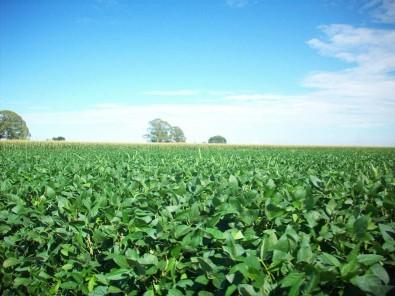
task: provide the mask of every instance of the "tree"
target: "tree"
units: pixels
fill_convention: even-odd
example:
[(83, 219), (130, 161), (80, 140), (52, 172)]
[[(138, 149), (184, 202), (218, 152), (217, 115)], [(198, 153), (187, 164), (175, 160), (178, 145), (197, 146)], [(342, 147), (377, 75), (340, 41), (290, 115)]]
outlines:
[(226, 139), (222, 136), (218, 135), (216, 136), (210, 137), (208, 141), (208, 143), (212, 143), (225, 144), (227, 143)]
[(180, 127), (175, 126), (173, 127), (172, 128), (172, 140), (175, 142), (184, 142), (186, 141), (186, 137), (185, 137), (184, 133)]
[(169, 123), (163, 120), (158, 118), (153, 120), (149, 122), (148, 132), (149, 133), (144, 136), (151, 142), (169, 142), (171, 141), (171, 137), (172, 127)]
[(181, 128), (172, 126), (167, 122), (163, 120), (158, 118), (153, 120), (149, 122), (148, 133), (144, 137), (150, 142), (185, 142), (186, 138)]
[(60, 136), (56, 137), (53, 137), (52, 140), (55, 141), (65, 141), (66, 139), (64, 137)]
[(30, 133), (26, 123), (21, 116), (14, 112), (9, 110), (2, 110), (0, 113), (0, 138), (11, 139), (26, 139), (30, 137)]

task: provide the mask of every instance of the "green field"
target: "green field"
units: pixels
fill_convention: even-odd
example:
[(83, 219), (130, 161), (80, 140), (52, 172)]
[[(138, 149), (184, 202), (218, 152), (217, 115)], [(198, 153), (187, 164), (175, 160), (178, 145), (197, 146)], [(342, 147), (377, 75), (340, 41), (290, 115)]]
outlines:
[(129, 295), (369, 295), (387, 295), (395, 282), (395, 149), (375, 148), (349, 148), (175, 145), (130, 145), (55, 143), (24, 143), (0, 142), (0, 289), (4, 295), (104, 295), (108, 294)]

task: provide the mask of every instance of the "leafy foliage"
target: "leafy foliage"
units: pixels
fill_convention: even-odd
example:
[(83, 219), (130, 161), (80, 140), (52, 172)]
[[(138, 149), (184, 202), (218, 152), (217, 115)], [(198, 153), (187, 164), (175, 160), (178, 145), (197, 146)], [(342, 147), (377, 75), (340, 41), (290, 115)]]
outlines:
[(158, 143), (165, 142), (185, 142), (186, 138), (181, 128), (176, 126), (172, 126), (167, 122), (163, 120), (158, 118), (153, 120), (149, 122), (148, 133), (144, 137), (150, 142)]
[(208, 139), (208, 143), (222, 144), (226, 144), (227, 142), (227, 141), (223, 136), (217, 135), (215, 136), (213, 136)]
[(6, 110), (2, 110), (0, 113), (0, 138), (11, 139), (21, 139), (19, 140), (27, 139), (30, 135), (29, 130), (25, 122), (21, 116), (16, 113), (12, 111)]
[(68, 294), (105, 295), (110, 294), (145, 295), (388, 295), (394, 285), (395, 257), (395, 149), (283, 148), (232, 146), (114, 145), (57, 143), (4, 143), (0, 145), (0, 284), (3, 295), (43, 295)]
[(66, 140), (65, 137), (61, 136), (57, 136), (59, 137), (53, 137), (52, 140), (55, 141), (65, 141)]
[(184, 133), (181, 128), (177, 126), (173, 126), (171, 130), (171, 137), (172, 141), (178, 143), (185, 142), (186, 140), (185, 134)]

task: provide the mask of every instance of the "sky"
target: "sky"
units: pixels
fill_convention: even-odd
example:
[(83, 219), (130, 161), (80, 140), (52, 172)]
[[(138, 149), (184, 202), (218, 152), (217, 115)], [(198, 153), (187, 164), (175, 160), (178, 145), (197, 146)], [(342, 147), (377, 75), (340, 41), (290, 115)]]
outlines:
[(64, 136), (67, 140), (88, 141), (143, 142), (150, 119), (160, 118), (182, 128), (189, 143), (201, 143), (218, 133), (234, 144), (331, 145), (395, 145), (395, 0), (123, 0), (0, 0), (0, 108), (14, 111), (21, 115), (27, 123), (33, 140), (44, 140), (57, 136)]

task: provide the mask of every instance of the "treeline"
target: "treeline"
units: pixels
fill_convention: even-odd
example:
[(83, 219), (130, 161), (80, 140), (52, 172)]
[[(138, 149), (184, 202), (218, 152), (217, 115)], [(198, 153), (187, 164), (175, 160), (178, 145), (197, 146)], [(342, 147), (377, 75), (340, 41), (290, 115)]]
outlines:
[[(144, 136), (149, 142), (158, 143), (181, 143), (186, 142), (186, 137), (182, 129), (177, 126), (173, 126), (169, 123), (161, 119), (157, 118), (149, 122), (147, 132)], [(14, 112), (9, 110), (2, 110), (0, 113), (0, 139), (20, 139), (22, 140), (30, 138), (31, 135), (26, 123), (21, 116)], [(218, 135), (209, 138), (207, 143), (217, 143), (226, 144), (227, 142), (223, 136)], [(65, 137), (62, 136), (52, 137), (52, 141), (66, 141)]]

